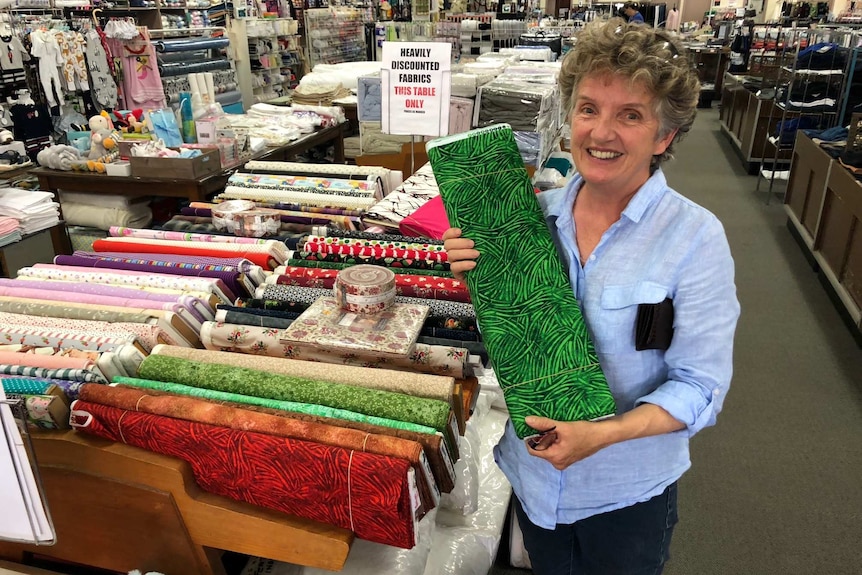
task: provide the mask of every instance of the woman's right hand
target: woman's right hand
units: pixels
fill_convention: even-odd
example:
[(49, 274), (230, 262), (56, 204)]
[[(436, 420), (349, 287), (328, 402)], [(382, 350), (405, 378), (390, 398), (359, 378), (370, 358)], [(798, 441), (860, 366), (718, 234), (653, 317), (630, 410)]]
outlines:
[(448, 258), (453, 276), (460, 281), (464, 281), (466, 272), (476, 267), (476, 260), (480, 254), (474, 247), (474, 242), (469, 239), (461, 237), (461, 230), (457, 228), (449, 228), (443, 235), (444, 245)]

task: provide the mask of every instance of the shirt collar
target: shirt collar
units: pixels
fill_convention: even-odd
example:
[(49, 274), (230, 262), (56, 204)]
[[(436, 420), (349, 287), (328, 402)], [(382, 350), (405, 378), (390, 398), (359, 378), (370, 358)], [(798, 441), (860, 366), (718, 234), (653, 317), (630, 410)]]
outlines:
[[(622, 216), (636, 223), (640, 221), (649, 207), (655, 203), (667, 191), (667, 181), (662, 171), (659, 167), (636, 193), (622, 212)], [(583, 182), (583, 178), (579, 174), (575, 174), (565, 187), (553, 192), (548, 191), (546, 215), (548, 219), (558, 220), (563, 219), (558, 224), (565, 224), (566, 218), (571, 219), (572, 210), (575, 200)]]

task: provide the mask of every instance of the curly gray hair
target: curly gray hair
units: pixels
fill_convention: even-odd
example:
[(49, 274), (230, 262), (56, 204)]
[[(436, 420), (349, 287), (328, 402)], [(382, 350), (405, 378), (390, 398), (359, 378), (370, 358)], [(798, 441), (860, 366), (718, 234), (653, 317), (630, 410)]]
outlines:
[(559, 81), (564, 102), (569, 112), (580, 80), (588, 75), (607, 73), (623, 76), (641, 84), (655, 95), (655, 111), (660, 123), (659, 140), (677, 129), (676, 135), (664, 153), (653, 157), (653, 165), (657, 166), (672, 157), (673, 147), (690, 129), (695, 119), (700, 90), (699, 80), (680, 43), (665, 32), (640, 24), (628, 24), (618, 17), (605, 22), (592, 22), (581, 31), (574, 47), (564, 58)]

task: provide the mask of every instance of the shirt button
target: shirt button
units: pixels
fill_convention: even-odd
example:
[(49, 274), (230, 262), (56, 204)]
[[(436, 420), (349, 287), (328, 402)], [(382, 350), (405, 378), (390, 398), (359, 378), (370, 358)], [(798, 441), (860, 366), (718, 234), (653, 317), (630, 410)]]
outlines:
[(596, 257), (595, 255), (591, 255), (588, 259), (589, 261), (593, 261), (597, 258)]
[(713, 394), (716, 396), (720, 395), (720, 390), (717, 389), (713, 391)]

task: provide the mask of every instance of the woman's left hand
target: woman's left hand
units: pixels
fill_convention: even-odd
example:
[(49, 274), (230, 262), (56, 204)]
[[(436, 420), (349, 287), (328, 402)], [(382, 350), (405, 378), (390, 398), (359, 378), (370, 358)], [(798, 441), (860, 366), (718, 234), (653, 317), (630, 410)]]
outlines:
[(548, 430), (555, 427), (556, 439), (546, 449), (536, 450), (527, 445), (527, 449), (531, 455), (547, 460), (557, 469), (562, 471), (574, 463), (584, 459), (613, 443), (610, 437), (608, 426), (600, 422), (579, 421), (571, 422), (562, 422), (539, 416), (527, 416), (524, 421), (530, 426), (538, 431)]

